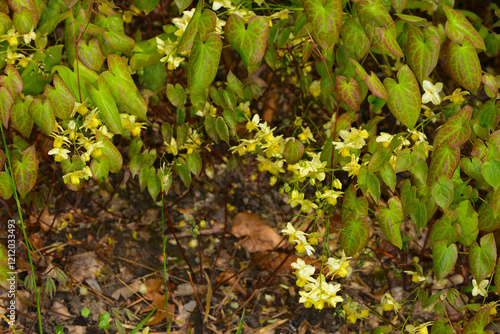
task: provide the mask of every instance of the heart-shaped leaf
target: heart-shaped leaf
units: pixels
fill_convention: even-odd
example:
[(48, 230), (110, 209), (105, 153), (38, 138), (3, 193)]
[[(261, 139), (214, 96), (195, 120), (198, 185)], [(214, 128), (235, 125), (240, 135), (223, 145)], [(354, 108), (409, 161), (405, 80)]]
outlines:
[(372, 70), (370, 76), (366, 75), (365, 80), (369, 90), (376, 96), (381, 98), (387, 101), (388, 97), (388, 95), (387, 91), (385, 87), (380, 80)]
[(487, 306), (480, 309), (469, 322), (462, 332), (462, 334), (479, 334), (488, 333), (484, 331), (485, 326), (490, 322), (490, 316), (493, 306)]
[(420, 235), (420, 229), (426, 226), (427, 222), (428, 222), (427, 215), (427, 208), (425, 202), (417, 199), (412, 203), (410, 211), (410, 217), (414, 224), (416, 228), (419, 235)]
[(135, 44), (135, 40), (122, 33), (112, 30), (110, 30), (103, 33), (104, 38), (114, 50), (122, 52), (129, 52), (134, 48)]
[(197, 175), (201, 172), (202, 166), (202, 161), (201, 157), (198, 152), (195, 149), (192, 153), (187, 155), (186, 158), (186, 162), (189, 169), (193, 175)]
[[(497, 195), (493, 194), (490, 198), (489, 203), (483, 203), (480, 208), (478, 212), (479, 216), (478, 221), (478, 226), (479, 230), (486, 232), (492, 232), (500, 228), (500, 216), (495, 216), (494, 208), (494, 203), (492, 202), (496, 200)], [(492, 197), (495, 196), (495, 198)]]
[(365, 217), (356, 217), (356, 215), (351, 215), (342, 223), (342, 227), (340, 239), (340, 244), (342, 248), (345, 252), (347, 256), (353, 256), (357, 253), (361, 251), (367, 244), (369, 240), (370, 234), (370, 226)]
[(154, 201), (155, 201), (162, 188), (162, 184), (159, 176), (156, 172), (156, 170), (152, 170), (150, 173), (147, 186), (148, 186), (148, 191)]
[(63, 120), (68, 119), (71, 115), (73, 111), (75, 104), (75, 99), (70, 89), (58, 75), (55, 75), (53, 79), (54, 87), (46, 85), (45, 89), (44, 94), (51, 102), (54, 108), (55, 116)]
[(117, 173), (122, 169), (123, 159), (121, 154), (108, 137), (100, 132), (101, 131), (96, 131), (96, 141), (101, 143), (105, 146), (101, 148), (102, 156), (107, 158), (109, 161), (109, 170), (113, 173)]
[(244, 66), (248, 68), (253, 65), (256, 65), (264, 56), (266, 48), (269, 30), (269, 19), (259, 16), (255, 16), (249, 19), (247, 28), (244, 20), (236, 14), (229, 15), (229, 17), (225, 26), (225, 31), (228, 41), (241, 56)]
[(370, 48), (371, 44), (364, 31), (357, 17), (352, 17), (343, 22), (340, 32), (341, 39), (344, 41), (350, 41), (349, 43), (345, 43), (344, 46), (348, 54), (352, 55), (355, 60), (359, 60), (363, 58), (368, 52)]
[(204, 10), (202, 13), (202, 9), (203, 3), (199, 2), (196, 10), (193, 16), (190, 21), (188, 26), (183, 34), (178, 46), (177, 52), (181, 53), (182, 52), (191, 50), (192, 46), (198, 34), (203, 42), (208, 35), (208, 34), (214, 32), (216, 25), (217, 19), (216, 15), (213, 11), (209, 10)]
[(105, 60), (105, 57), (102, 51), (98, 40), (94, 38), (90, 40), (88, 44), (83, 39), (78, 42), (77, 49), (77, 53), (78, 57), (84, 65), (91, 69), (95, 71), (100, 71)]
[(292, 165), (298, 162), (302, 159), (304, 148), (303, 144), (298, 140), (292, 139), (287, 142), (284, 149), (284, 157), (287, 163), (291, 165)]
[(53, 106), (50, 100), (47, 99), (43, 104), (39, 98), (33, 100), (29, 107), (29, 113), (31, 117), (35, 123), (39, 127), (48, 135), (55, 129), (56, 125), (56, 121)]
[(98, 90), (92, 85), (87, 83), (86, 88), (90, 98), (93, 104), (99, 108), (99, 111), (104, 123), (111, 132), (115, 134), (119, 134), (123, 133), (123, 129), (119, 112), (114, 99), (108, 86), (105, 81), (103, 76), (101, 74), (98, 81)]
[(9, 118), (10, 120), (11, 114), (11, 110), (14, 103), (14, 100), (11, 94), (6, 87), (0, 87), (0, 120), (2, 125), (6, 128), (8, 128)]
[(427, 184), (432, 185), (439, 176), (444, 175), (451, 179), (454, 173), (460, 162), (460, 150), (457, 148), (451, 147), (445, 144), (441, 144), (436, 147), (432, 155), (431, 163), (429, 168)]
[(419, 85), (413, 73), (407, 65), (403, 65), (397, 73), (398, 83), (392, 78), (386, 78), (384, 81), (384, 86), (386, 87), (388, 94), (387, 104), (391, 112), (397, 119), (411, 130), (416, 123), (420, 115), (421, 103), (421, 98)]
[(474, 241), (470, 248), (469, 261), (471, 272), (476, 281), (479, 282), (490, 276), (494, 269), (497, 258), (497, 251), (495, 239), (493, 233), (482, 236), (480, 240), (480, 245)]
[(451, 147), (458, 147), (465, 143), (470, 137), (471, 129), (469, 125), (469, 121), (472, 114), (472, 110), (470, 106), (466, 106), (457, 113), (448, 119), (448, 121), (440, 127), (438, 131), (434, 140), (434, 145), (436, 146), (440, 144), (445, 143)]
[(435, 224), (432, 229), (429, 241), (431, 246), (438, 242), (442, 240), (446, 240), (448, 245), (452, 244), (458, 241), (461, 231), (460, 226), (455, 222), (457, 218), (457, 212), (453, 210), (446, 210), (441, 218)]
[(92, 173), (95, 180), (100, 181), (104, 181), (107, 179), (109, 172), (110, 164), (109, 160), (107, 156), (101, 156), (99, 160), (93, 159), (92, 160), (90, 164), (90, 168)]
[(38, 160), (35, 146), (30, 146), (22, 153), (22, 157), (21, 162), (14, 157), (12, 160), (13, 176), (17, 191), (18, 191), (23, 199), (34, 186), (35, 186), (37, 177), (38, 169)]
[(183, 87), (179, 84), (177, 83), (174, 87), (174, 85), (169, 83), (167, 86), (167, 96), (170, 102), (175, 106), (179, 108), (184, 108), (184, 105), (186, 101), (186, 94)]
[(336, 89), (339, 96), (340, 100), (346, 104), (347, 106), (355, 111), (359, 110), (361, 101), (361, 94), (358, 83), (352, 77), (347, 84), (345, 76), (336, 76)]
[(500, 161), (497, 159), (493, 159), (490, 161), (485, 161), (483, 164), (483, 175), (486, 181), (496, 190), (499, 188), (500, 184), (500, 173), (497, 172), (500, 170)]
[(302, 0), (305, 15), (312, 26), (312, 31), (310, 31), (317, 44), (326, 49), (333, 47), (337, 43), (341, 28), (343, 11), (342, 8), (342, 2), (339, 0)]
[(447, 240), (442, 240), (435, 243), (432, 249), (433, 255), (433, 265), (437, 280), (440, 280), (448, 275), (452, 270), (457, 261), (457, 257), (458, 253), (456, 244), (452, 244), (447, 247)]
[(486, 49), (483, 39), (479, 33), (466, 18), (463, 14), (444, 4), (441, 4), (447, 18), (447, 21), (445, 27), (445, 31), (449, 39), (457, 43), (462, 44), (466, 38), (471, 40), (473, 48), (484, 50)]
[(389, 208), (381, 206), (378, 207), (375, 213), (375, 215), (380, 224), (385, 237), (395, 246), (401, 249), (403, 244), (401, 235), (400, 226), (404, 218), (404, 215), (400, 199), (397, 197), (392, 197), (388, 202)]
[(498, 81), (496, 77), (488, 73), (486, 73), (482, 75), (481, 81), (484, 85), (485, 92), (491, 99), (495, 99), (498, 93)]
[(416, 164), (420, 157), (418, 153), (407, 148), (402, 150), (397, 154), (395, 168), (395, 172), (397, 173), (405, 171), (410, 169)]
[(0, 197), (6, 200), (7, 200), (12, 196), (13, 192), (10, 183), (10, 179), (6, 172), (0, 172)]
[(31, 96), (26, 97), (25, 101), (23, 102), (19, 95), (12, 107), (11, 118), (12, 126), (18, 131), (25, 137), (29, 137), (33, 126), (34, 122), (29, 113), (29, 107), (33, 100)]
[(436, 203), (444, 210), (446, 210), (452, 202), (454, 194), (454, 189), (452, 181), (444, 175), (440, 175), (434, 183), (431, 188), (431, 193)]
[(222, 42), (220, 37), (214, 33), (210, 33), (205, 42), (202, 42), (201, 38), (197, 38), (194, 42), (188, 67), (188, 85), (192, 93), (198, 94), (205, 91), (215, 78), (222, 50)]
[(413, 26), (409, 26), (408, 37), (406, 50), (407, 60), (409, 65), (420, 83), (429, 76), (433, 69), (436, 67), (440, 51), (440, 46), (438, 38), (432, 35), (425, 37), (423, 33), (417, 28)]
[[(134, 115), (142, 120), (146, 120), (147, 104), (138, 89), (128, 70), (127, 63), (125, 59), (117, 55), (112, 54), (109, 55), (107, 60), (109, 71), (101, 73), (105, 80), (120, 111)], [(125, 96), (128, 98), (123, 98)]]
[(478, 225), (478, 213), (477, 213), (469, 200), (461, 201), (455, 211), (457, 212), (457, 219), (456, 223), (461, 226), (461, 234), (458, 241), (464, 245), (469, 246), (475, 241), (477, 237), (479, 232)]
[(0, 75), (0, 86), (4, 86), (9, 92), (14, 99), (17, 94), (22, 93), (23, 84), (22, 77), (14, 66), (8, 63), (4, 70), (5, 75)]
[(475, 95), (476, 94), (481, 82), (481, 68), (478, 56), (474, 46), (468, 37), (464, 37), (462, 45), (455, 42), (450, 42), (448, 49), (448, 66), (454, 79), (463, 87)]

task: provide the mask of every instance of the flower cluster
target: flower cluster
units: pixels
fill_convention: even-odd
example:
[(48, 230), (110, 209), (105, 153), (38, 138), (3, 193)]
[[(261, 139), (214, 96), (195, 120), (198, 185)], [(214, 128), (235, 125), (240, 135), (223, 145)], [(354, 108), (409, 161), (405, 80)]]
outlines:
[(15, 65), (17, 61), (20, 66), (25, 67), (27, 66), (29, 62), (32, 62), (31, 55), (27, 57), (24, 53), (17, 53), (21, 50), (19, 47), (19, 38), (22, 38), (24, 44), (28, 45), (37, 38), (37, 34), (32, 27), (27, 34), (21, 34), (13, 27), (7, 31), (5, 35), (0, 35), (0, 42), (7, 41), (9, 45), (6, 50), (5, 56), (7, 64)]
[(346, 314), (347, 318), (352, 324), (356, 323), (358, 319), (363, 319), (369, 316), (369, 310), (365, 307), (361, 305), (357, 302), (351, 300), (342, 305), (343, 310)]

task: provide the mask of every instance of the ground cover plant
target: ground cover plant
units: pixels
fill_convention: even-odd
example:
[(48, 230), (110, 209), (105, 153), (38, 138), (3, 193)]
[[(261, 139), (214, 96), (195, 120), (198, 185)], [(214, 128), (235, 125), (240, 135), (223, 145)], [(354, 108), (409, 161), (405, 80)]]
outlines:
[(500, 284), (499, 236), (500, 230), (500, 91), (500, 7), (493, 1), (416, 0), (176, 1), (142, 0), (115, 2), (104, 0), (0, 0), (0, 118), (2, 133), (0, 156), (0, 195), (3, 204), (0, 248), (1, 328), (12, 332), (103, 332), (134, 333), (173, 332), (426, 333), (478, 333), (500, 331), (496, 309)]

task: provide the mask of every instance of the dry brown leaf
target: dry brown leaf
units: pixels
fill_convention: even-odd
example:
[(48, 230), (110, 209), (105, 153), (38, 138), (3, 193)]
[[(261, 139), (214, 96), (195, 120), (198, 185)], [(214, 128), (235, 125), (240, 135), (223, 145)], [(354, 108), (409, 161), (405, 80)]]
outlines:
[[(166, 307), (165, 296), (158, 293), (155, 293), (152, 299), (151, 305), (155, 308), (157, 308), (157, 311), (155, 313), (146, 323), (147, 326), (152, 326), (157, 324), (167, 317)], [(175, 305), (168, 303), (168, 318), (171, 319), (175, 316)], [(147, 312), (151, 312), (152, 308), (150, 306), (144, 310)]]
[(83, 253), (74, 255), (70, 260), (71, 262), (66, 272), (69, 275), (78, 282), (82, 282), (86, 279), (90, 278), (94, 278), (97, 272), (102, 269), (102, 265), (95, 260), (96, 254), (93, 252), (89, 253)]
[(147, 288), (147, 293), (144, 294), (145, 297), (150, 300), (153, 300), (156, 295), (160, 290), (164, 283), (165, 282), (161, 279), (156, 279), (150, 278), (145, 281), (145, 284)]
[(233, 218), (232, 222), (231, 233), (239, 238), (246, 237), (241, 243), (242, 246), (250, 252), (255, 252), (259, 251), (262, 252), (274, 249), (281, 241), (282, 237), (264, 220), (257, 214), (251, 213), (239, 213)]

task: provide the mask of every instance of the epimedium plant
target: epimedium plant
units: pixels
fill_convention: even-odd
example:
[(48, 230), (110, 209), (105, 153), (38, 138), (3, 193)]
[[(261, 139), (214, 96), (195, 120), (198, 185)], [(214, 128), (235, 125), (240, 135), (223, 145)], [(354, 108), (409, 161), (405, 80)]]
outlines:
[[(455, 7), (455, 1), (307, 0), (291, 2), (216, 0), (211, 3), (176, 0), (168, 10), (178, 14), (170, 21), (163, 16), (162, 30), (155, 33), (152, 27), (128, 36), (124, 28), (134, 20), (150, 17), (160, 10), (159, 0), (136, 0), (132, 7), (117, 7), (110, 1), (14, 0), (0, 2), (0, 120), (10, 142), (0, 153), (0, 197), (8, 199), (16, 192), (28, 201), (35, 189), (41, 152), (37, 152), (37, 141), (42, 135), (54, 139), (49, 154), (60, 166), (66, 187), (77, 192), (89, 178), (102, 181), (123, 169), (124, 160), (118, 137), (128, 142), (126, 165), (154, 200), (168, 193), (173, 177), (179, 177), (186, 187), (203, 172), (203, 156), (224, 142), (233, 156), (255, 155), (259, 171), (271, 173), (270, 182), (288, 195), (288, 203), (302, 212), (307, 233), (290, 224), (282, 231), (299, 252), (311, 257), (322, 235), (315, 231), (326, 224), (321, 271), (302, 259), (293, 263), (303, 305), (320, 309), (342, 303), (347, 318), (353, 323), (373, 313), (400, 312), (401, 305), (387, 292), (377, 309), (339, 296), (341, 285), (332, 279), (348, 275), (349, 258), (364, 252), (374, 228), (403, 253), (408, 252), (413, 235), (427, 234), (423, 248), (431, 246), (434, 277), (439, 281), (451, 274), (459, 261), (459, 253), (468, 254), (474, 296), (493, 294), (500, 285), (500, 267), (494, 235), (500, 228), (500, 144), (498, 88), (500, 80), (494, 69), (480, 65), (500, 52), (500, 38), (494, 29), (500, 26), (500, 9), (492, 2), (488, 8), (490, 21), (483, 21), (478, 14)], [(253, 111), (270, 91), (251, 79), (263, 66), (273, 73), (272, 81), (291, 82), (295, 109), (283, 112), (284, 126), (277, 130)], [(416, 297), (425, 308), (432, 307), (443, 318), (432, 324), (438, 333), (452, 333), (455, 329), (446, 321), (442, 298), (446, 298), (453, 306), (459, 291), (445, 288), (429, 296), (426, 277), (433, 276), (415, 261), (410, 263), (417, 271), (406, 271), (419, 286)], [(463, 305), (462, 309), (475, 314), (461, 329), (470, 334), (485, 327), (496, 305), (483, 303)], [(328, 246), (329, 216), (340, 208), (342, 220), (339, 257), (331, 255)], [(160, 151), (147, 140), (145, 133), (160, 132), (164, 143)], [(404, 323), (407, 332), (424, 332), (429, 324)], [(243, 66), (234, 66), (232, 56), (225, 56), (227, 46), (236, 52)], [(152, 117), (152, 109), (169, 109), (168, 116)]]

